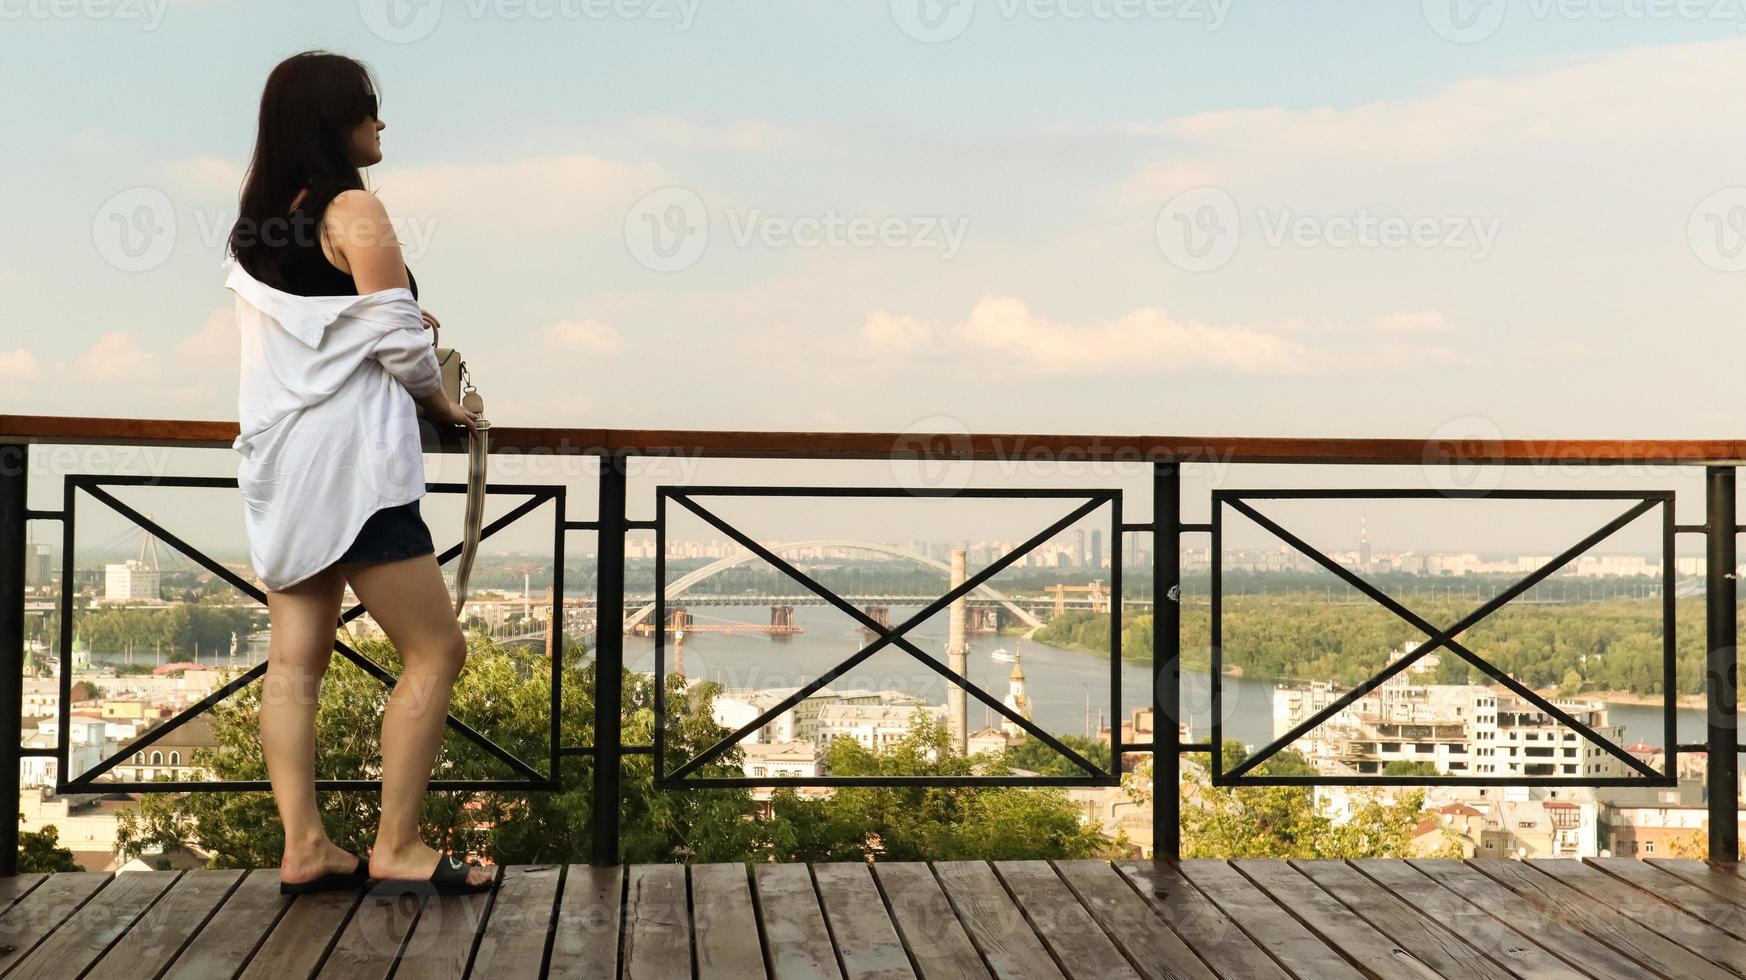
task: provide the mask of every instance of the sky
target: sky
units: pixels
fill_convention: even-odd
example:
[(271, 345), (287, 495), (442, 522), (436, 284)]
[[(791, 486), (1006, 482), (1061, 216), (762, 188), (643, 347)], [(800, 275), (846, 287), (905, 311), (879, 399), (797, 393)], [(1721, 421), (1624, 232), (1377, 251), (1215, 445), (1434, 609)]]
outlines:
[[(319, 46), (367, 60), (381, 78), (385, 160), (367, 178), (395, 219), (423, 300), (474, 370), (494, 424), (595, 427), (1319, 436), (1738, 437), (1745, 341), (1738, 323), (1746, 258), (1746, 0), (878, 0), (307, 0), (0, 0), (0, 127), (11, 232), (0, 238), (0, 413), (235, 419), (235, 327), (219, 267), (265, 74), (284, 55)], [(1421, 483), (1428, 476), (1273, 469), (1191, 474), (1198, 490), (1249, 474), (1251, 485)], [(231, 473), (235, 460), (216, 451), (180, 454), (175, 472)], [(893, 478), (884, 463), (812, 471), (824, 482)], [(1539, 520), (1480, 524), (1476, 548), (1507, 544), (1495, 530), (1538, 533)], [(709, 480), (765, 481), (773, 470), (718, 464)], [(1673, 473), (1626, 475), (1628, 486), (1696, 485)], [(927, 525), (977, 536), (1024, 537), (970, 522)], [(1088, 477), (1145, 491), (1143, 470)]]

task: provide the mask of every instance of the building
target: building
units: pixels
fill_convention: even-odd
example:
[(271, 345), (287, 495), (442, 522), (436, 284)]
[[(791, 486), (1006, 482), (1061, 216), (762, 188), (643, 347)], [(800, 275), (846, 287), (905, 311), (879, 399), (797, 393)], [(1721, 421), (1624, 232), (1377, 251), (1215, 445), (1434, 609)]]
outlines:
[[(1120, 741), (1126, 747), (1143, 747), (1136, 751), (1124, 751), (1122, 758), (1122, 771), (1133, 772), (1138, 763), (1152, 759), (1151, 747), (1154, 735), (1155, 716), (1154, 709), (1150, 706), (1131, 708), (1130, 718), (1121, 722)], [(1108, 746), (1112, 734), (1110, 726), (1100, 717), (1097, 729), (1097, 740)], [(1180, 743), (1190, 743), (1194, 741), (1191, 727), (1184, 721), (1178, 724)]]
[(903, 739), (913, 728), (918, 716), (925, 716), (943, 725), (947, 709), (942, 705), (828, 704), (820, 710), (817, 720), (818, 737), (813, 744), (827, 748), (832, 739), (840, 737), (851, 738), (868, 749), (879, 751)]
[(39, 832), (49, 826), (55, 827), (59, 845), (71, 851), (79, 865), (87, 871), (114, 871), (121, 863), (114, 852), (120, 813), (137, 808), (137, 801), (127, 798), (114, 798), (86, 795), (58, 796), (45, 789), (27, 789), (20, 793), (20, 832)]
[(967, 739), (966, 754), (970, 755), (985, 754), (1003, 755), (1012, 742), (1005, 732), (998, 728), (989, 727), (970, 734)]
[[(104, 721), (92, 713), (71, 712), (68, 743), (69, 764), (75, 775), (86, 771), (100, 762), (117, 747), (109, 737)], [(53, 757), (31, 756), (20, 760), (20, 786), (25, 787), (53, 787), (57, 781), (59, 760)], [(56, 749), (60, 729), (58, 718), (51, 716), (37, 721), (33, 730), (29, 731), (23, 741), (24, 747), (34, 749)]]
[[(1003, 700), (1004, 705), (1028, 721), (1032, 718), (1032, 707), (1025, 688), (1025, 677), (1022, 670), (1022, 658), (1015, 651), (1013, 668), (1009, 678), (1009, 692)], [(1023, 728), (1009, 718), (1003, 718), (1001, 728), (1010, 735), (1017, 736), (1025, 733)]]
[[(886, 690), (847, 689), (836, 691), (826, 688), (817, 692), (780, 714), (743, 740), (739, 744), (805, 741), (823, 745), (818, 719), (822, 710), (829, 705), (884, 705), (898, 707), (912, 707), (923, 703), (920, 698), (902, 691)], [(774, 688), (770, 689), (735, 689), (722, 692), (713, 698), (712, 715), (715, 722), (733, 732), (753, 721), (794, 693), (799, 688)]]
[(1101, 569), (1105, 563), (1102, 530), (1094, 528), (1090, 532), (1090, 560), (1092, 569)]
[(110, 563), (105, 566), (105, 601), (148, 601), (155, 602), (160, 600), (160, 574), (158, 570), (137, 559), (130, 559), (120, 563)]
[[(1393, 678), (1301, 737), (1293, 747), (1324, 771), (1343, 770), (1363, 775), (1382, 774), (1391, 763), (1429, 763), (1439, 774), (1532, 777), (1600, 777), (1628, 775), (1622, 762), (1523, 698), (1482, 685), (1443, 685), (1414, 682), (1409, 671)], [(1319, 683), (1277, 688), (1273, 696), (1275, 734), (1282, 735), (1337, 701), (1345, 692), (1338, 684)], [(1615, 743), (1622, 739), (1622, 727), (1610, 724), (1604, 702), (1554, 699), (1553, 704)]]
[(128, 760), (116, 766), (112, 771), (117, 779), (128, 781), (151, 781), (161, 777), (179, 781), (209, 778), (210, 774), (195, 766), (194, 758), (196, 750), (216, 748), (217, 743), (212, 733), (210, 717), (203, 713), (196, 715), (146, 748), (134, 751)]
[(50, 547), (44, 544), (32, 544), (29, 549), (29, 558), (26, 564), (26, 586), (33, 588), (49, 587), (53, 582), (51, 554)]
[(1608, 790), (1608, 805), (1602, 813), (1601, 844), (1614, 856), (1629, 858), (1702, 857), (1707, 839), (1708, 813), (1704, 782), (1700, 779), (1680, 779), (1677, 787), (1627, 787)]

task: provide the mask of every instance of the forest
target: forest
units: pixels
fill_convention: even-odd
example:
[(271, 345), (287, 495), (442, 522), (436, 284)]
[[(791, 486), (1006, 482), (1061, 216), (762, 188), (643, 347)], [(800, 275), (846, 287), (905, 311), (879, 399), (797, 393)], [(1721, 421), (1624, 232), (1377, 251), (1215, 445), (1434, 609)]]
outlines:
[[(1469, 651), (1533, 688), (1556, 688), (1565, 696), (1596, 692), (1625, 692), (1649, 697), (1664, 694), (1662, 605), (1659, 599), (1618, 597), (1583, 602), (1507, 604), (1455, 638)], [(1226, 596), (1222, 613), (1222, 667), (1251, 678), (1273, 681), (1320, 679), (1353, 686), (1380, 670), (1407, 642), (1425, 640), (1427, 634), (1372, 601), (1329, 601), (1321, 592)], [(1704, 599), (1700, 596), (1675, 600), (1676, 691), (1689, 693), (1703, 690), (1705, 672)], [(1108, 615), (1071, 610), (1055, 618), (1035, 636), (1041, 642), (1105, 655), (1110, 649)], [(1208, 670), (1212, 657), (1210, 605), (1185, 603), (1182, 620), (1182, 662), (1185, 667)], [(1419, 616), (1438, 626), (1458, 622), (1476, 606), (1472, 597), (1424, 596), (1408, 604)], [(1124, 658), (1150, 661), (1154, 622), (1150, 613), (1124, 617), (1120, 649)], [(1430, 679), (1440, 683), (1483, 683), (1485, 675), (1445, 648), (1439, 651)]]

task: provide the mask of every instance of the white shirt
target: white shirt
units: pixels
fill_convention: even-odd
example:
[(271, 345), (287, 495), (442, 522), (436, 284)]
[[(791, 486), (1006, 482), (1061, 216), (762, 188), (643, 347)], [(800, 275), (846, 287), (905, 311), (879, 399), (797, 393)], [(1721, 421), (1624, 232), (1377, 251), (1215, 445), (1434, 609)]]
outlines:
[(378, 509), (406, 503), (425, 495), (425, 472), (414, 398), (441, 389), (441, 372), (416, 300), (408, 288), (394, 288), (364, 295), (300, 296), (260, 283), (233, 257), (226, 257), (226, 287), (235, 293), (237, 326), (240, 334), (239, 434), (232, 446), (244, 457), (237, 471), (253, 568), (268, 591), (288, 588), (331, 565), (350, 545), (367, 518)]

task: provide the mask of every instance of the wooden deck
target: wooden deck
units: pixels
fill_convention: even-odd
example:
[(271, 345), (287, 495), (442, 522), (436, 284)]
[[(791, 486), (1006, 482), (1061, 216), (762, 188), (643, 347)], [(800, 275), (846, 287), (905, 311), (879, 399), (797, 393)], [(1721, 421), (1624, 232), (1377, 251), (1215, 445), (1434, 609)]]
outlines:
[(0, 881), (0, 971), (6, 978), (450, 977), (689, 978), (1044, 978), (1227, 977), (1248, 980), (1332, 978), (1735, 978), (1746, 976), (1746, 876), (1697, 862), (1609, 859), (1589, 862), (1437, 861), (1115, 863), (1098, 861), (901, 864), (642, 866), (605, 870), (576, 865), (505, 867), (494, 893), (428, 900), (346, 893), (283, 899), (272, 870), (30, 875)]

